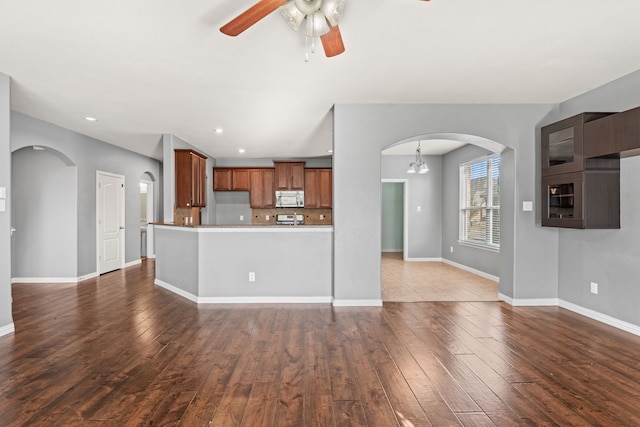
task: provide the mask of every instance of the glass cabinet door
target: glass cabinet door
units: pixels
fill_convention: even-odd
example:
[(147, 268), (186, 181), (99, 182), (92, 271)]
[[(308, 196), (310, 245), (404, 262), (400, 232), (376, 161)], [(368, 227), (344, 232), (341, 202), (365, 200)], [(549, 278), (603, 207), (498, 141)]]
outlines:
[(583, 173), (577, 173), (563, 174), (543, 177), (542, 182), (542, 194), (544, 202), (542, 208), (542, 225), (547, 226), (577, 228), (584, 228), (583, 201)]

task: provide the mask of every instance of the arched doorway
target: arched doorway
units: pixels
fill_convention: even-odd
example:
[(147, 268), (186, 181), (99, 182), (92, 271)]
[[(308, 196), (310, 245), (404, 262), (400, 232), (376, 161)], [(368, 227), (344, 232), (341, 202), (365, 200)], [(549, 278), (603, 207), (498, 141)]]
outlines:
[(156, 220), (156, 208), (155, 185), (155, 179), (151, 173), (145, 172), (140, 178), (140, 230), (140, 238), (141, 242), (140, 249), (140, 254), (141, 258), (155, 258), (153, 227), (148, 225)]
[[(493, 141), (471, 135), (457, 134), (432, 134), (419, 136), (391, 144), (381, 151), (382, 205), (382, 251), (381, 270), (382, 300), (390, 301), (498, 301), (498, 281), (500, 266), (500, 255), (497, 249), (467, 244), (459, 238), (460, 222), (459, 196), (460, 180), (460, 165), (467, 161), (499, 155), (507, 147)], [(402, 227), (390, 225), (385, 212), (394, 212), (394, 208), (387, 205), (395, 200), (384, 195), (390, 185), (399, 186), (389, 181), (404, 181), (404, 215), (401, 219)], [(387, 249), (389, 232), (406, 235), (402, 255)], [(426, 174), (407, 173), (408, 166), (416, 162), (418, 158), (426, 161), (429, 170)]]

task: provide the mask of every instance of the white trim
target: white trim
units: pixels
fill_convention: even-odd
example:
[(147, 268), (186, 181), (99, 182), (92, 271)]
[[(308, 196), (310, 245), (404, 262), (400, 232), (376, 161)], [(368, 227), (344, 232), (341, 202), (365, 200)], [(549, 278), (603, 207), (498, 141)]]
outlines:
[(196, 303), (198, 302), (198, 297), (192, 294), (156, 278), (153, 283), (176, 294)]
[(15, 332), (15, 327), (14, 323), (10, 323), (10, 324), (0, 327), (0, 337), (3, 336), (10, 334)]
[(141, 264), (142, 263), (142, 259), (136, 259), (136, 260), (125, 263), (125, 264), (123, 268), (125, 268)]
[(359, 300), (343, 299), (339, 300), (333, 299), (333, 307), (365, 307), (369, 306), (374, 307), (380, 307), (384, 304), (381, 299), (371, 299)]
[(559, 299), (555, 298), (539, 298), (515, 299), (507, 296), (503, 294), (499, 293), (498, 295), (499, 299), (513, 306), (522, 307), (547, 306), (558, 306)]
[(200, 304), (260, 304), (262, 303), (269, 304), (330, 304), (333, 298), (329, 296), (325, 297), (283, 297), (204, 297), (198, 298), (197, 302)]
[(96, 272), (92, 272), (94, 273), (89, 273), (89, 274), (78, 277), (77, 281), (80, 282), (91, 279), (99, 277), (99, 274)]
[(472, 273), (485, 278), (493, 281), (499, 284), (499, 277), (476, 269), (471, 267), (466, 266), (444, 258), (443, 257), (442, 262)]
[(625, 331), (635, 335), (640, 336), (640, 326), (627, 322), (621, 320), (604, 314), (560, 299), (559, 304), (560, 307), (582, 315), (595, 320), (606, 324)]
[(252, 233), (256, 232), (273, 233), (303, 232), (314, 233), (333, 233), (333, 226), (313, 226), (311, 225), (297, 226), (275, 225), (271, 226), (253, 226), (249, 225), (245, 226), (227, 226), (223, 225), (193, 226), (168, 225), (154, 224), (154, 227), (161, 229), (194, 232), (202, 233), (206, 232), (229, 233)]
[(443, 258), (408, 258), (404, 260), (406, 261), (409, 262), (444, 262)]
[(77, 283), (79, 278), (68, 278), (60, 277), (56, 278), (40, 277), (17, 277), (11, 279), (11, 283), (50, 283), (54, 284), (67, 283)]
[(200, 304), (259, 304), (263, 303), (268, 304), (308, 304), (331, 303), (333, 300), (331, 296), (302, 297), (288, 297), (284, 296), (270, 297), (261, 297), (257, 296), (251, 297), (199, 297), (158, 279), (154, 279), (154, 283), (159, 286), (168, 290), (193, 302)]

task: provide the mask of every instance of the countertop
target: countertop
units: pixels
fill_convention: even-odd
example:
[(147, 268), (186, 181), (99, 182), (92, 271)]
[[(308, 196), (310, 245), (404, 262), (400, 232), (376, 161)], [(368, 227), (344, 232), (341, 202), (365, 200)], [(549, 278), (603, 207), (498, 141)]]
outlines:
[(212, 224), (190, 225), (172, 223), (156, 222), (151, 223), (151, 225), (191, 229), (205, 229), (228, 228), (255, 229), (278, 229), (289, 230), (298, 229), (302, 230), (307, 229), (333, 229), (333, 225), (287, 225), (265, 224)]

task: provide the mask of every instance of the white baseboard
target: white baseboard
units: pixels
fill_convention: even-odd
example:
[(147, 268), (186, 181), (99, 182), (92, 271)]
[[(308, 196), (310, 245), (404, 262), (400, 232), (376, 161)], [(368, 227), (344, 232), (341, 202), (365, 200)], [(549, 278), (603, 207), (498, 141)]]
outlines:
[(559, 300), (559, 306), (563, 308), (585, 316), (598, 321), (636, 335), (640, 337), (640, 326), (626, 322), (621, 320), (598, 312), (563, 300)]
[(443, 262), (443, 258), (406, 258), (405, 261), (410, 262)]
[(158, 279), (155, 279), (154, 283), (191, 301), (200, 304), (318, 304), (322, 303), (325, 304), (333, 302), (332, 296), (302, 297), (287, 297), (283, 296), (273, 297), (199, 297)]
[(77, 283), (81, 278), (70, 278), (58, 277), (54, 278), (40, 277), (17, 277), (11, 279), (11, 283), (39, 283), (37, 284), (44, 283)]
[(575, 304), (564, 300), (555, 298), (543, 299), (514, 299), (499, 293), (499, 299), (511, 305), (524, 307), (541, 306), (557, 306), (600, 322), (635, 335), (640, 336), (640, 325), (636, 325), (584, 307)]
[(0, 337), (3, 336), (10, 334), (15, 332), (15, 327), (14, 323), (10, 323), (10, 324), (0, 327)]
[(78, 280), (78, 282), (80, 282), (98, 277), (100, 275), (96, 272), (93, 272), (79, 277)]
[(127, 263), (125, 263), (124, 268), (130, 267), (132, 266), (139, 265), (143, 262), (142, 261), (141, 259), (138, 259)]
[(156, 278), (153, 283), (157, 285), (189, 300), (196, 303), (198, 302), (198, 297), (192, 294)]
[(471, 267), (466, 266), (452, 261), (443, 257), (442, 262), (477, 275), (493, 281), (499, 284), (499, 277), (490, 274), (476, 269)]
[(381, 299), (367, 299), (363, 300), (341, 299), (338, 300), (334, 299), (333, 304), (334, 307), (365, 307), (369, 306), (374, 307), (380, 307), (384, 304)]
[(199, 297), (197, 302), (200, 304), (327, 304), (332, 302), (332, 297), (203, 297)]

